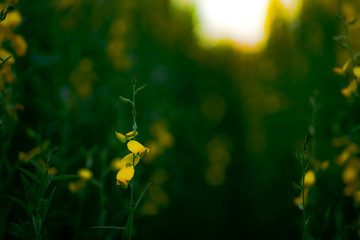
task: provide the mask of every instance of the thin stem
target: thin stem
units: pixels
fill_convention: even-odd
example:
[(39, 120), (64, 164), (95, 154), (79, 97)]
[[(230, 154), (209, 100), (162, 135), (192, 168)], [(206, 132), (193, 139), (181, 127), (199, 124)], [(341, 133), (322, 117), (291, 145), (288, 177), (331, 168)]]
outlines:
[[(129, 184), (130, 188), (130, 209), (126, 225), (126, 229), (123, 233), (123, 239), (126, 239), (131, 240), (131, 237), (133, 222), (135, 212), (134, 193), (134, 187), (135, 183), (134, 181), (134, 177), (130, 180)], [(132, 80), (133, 89), (132, 106), (133, 126), (133, 130), (134, 136), (133, 140), (137, 139), (136, 138), (137, 127), (136, 120), (136, 107), (135, 103), (136, 87), (136, 80), (134, 77)], [(134, 153), (133, 156), (133, 166), (134, 168), (136, 155)]]
[(306, 220), (305, 203), (305, 190), (304, 192), (305, 186), (305, 161), (304, 152), (303, 150), (302, 159), (302, 196), (303, 214), (303, 240), (305, 240), (306, 228)]

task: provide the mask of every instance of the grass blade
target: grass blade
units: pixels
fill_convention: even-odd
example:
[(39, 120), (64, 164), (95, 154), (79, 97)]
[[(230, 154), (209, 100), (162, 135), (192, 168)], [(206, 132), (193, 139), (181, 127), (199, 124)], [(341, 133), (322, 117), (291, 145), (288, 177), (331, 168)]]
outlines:
[(35, 182), (39, 184), (40, 184), (40, 180), (36, 175), (29, 171), (23, 168), (19, 167), (18, 169), (22, 172), (28, 177), (34, 181)]
[(26, 197), (34, 209), (35, 209), (37, 204), (36, 197), (34, 190), (31, 185), (30, 183), (25, 176), (21, 174), (21, 180), (23, 184), (25, 192)]
[(149, 182), (145, 187), (141, 193), (137, 201), (136, 200), (135, 209), (136, 209), (140, 203), (144, 195), (150, 186), (152, 182)]
[(78, 178), (78, 176), (76, 175), (59, 175), (61, 176), (56, 176), (51, 178), (51, 181), (62, 181), (72, 179)]
[(125, 227), (111, 226), (94, 226), (96, 227), (91, 227), (88, 229), (103, 229), (118, 230), (125, 230)]

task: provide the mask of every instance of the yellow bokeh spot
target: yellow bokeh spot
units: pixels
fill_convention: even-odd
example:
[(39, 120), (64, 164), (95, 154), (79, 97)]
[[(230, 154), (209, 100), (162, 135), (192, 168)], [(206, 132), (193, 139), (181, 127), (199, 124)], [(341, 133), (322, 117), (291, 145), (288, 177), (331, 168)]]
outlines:
[(357, 93), (357, 83), (355, 78), (354, 80), (352, 80), (346, 88), (341, 89), (341, 93), (346, 97), (348, 97), (348, 98), (352, 96), (352, 95)]
[(354, 67), (353, 69), (353, 73), (358, 79), (360, 76), (360, 67), (356, 66), (358, 67)]
[(49, 174), (56, 175), (57, 173), (57, 168), (55, 167), (50, 167), (48, 170), (48, 174), (51, 175)]
[(358, 174), (358, 170), (351, 166), (347, 166), (343, 171), (342, 176), (343, 182), (349, 184), (355, 181), (356, 179), (357, 181)]
[(314, 171), (312, 170), (308, 170), (310, 171), (306, 172), (305, 177), (305, 182), (304, 180), (305, 187), (310, 187), (314, 185), (316, 181), (316, 176)]
[(19, 25), (22, 20), (22, 17), (19, 11), (15, 10), (14, 10), (9, 13), (8, 13), (6, 18), (2, 23), (1, 21), (1, 26), (5, 27), (9, 27), (14, 28)]
[(12, 38), (11, 42), (11, 46), (12, 45), (15, 51), (18, 56), (24, 56), (26, 53), (28, 47), (27, 43), (24, 38), (20, 35), (16, 35)]
[(87, 181), (91, 179), (93, 175), (92, 171), (90, 171), (90, 170), (86, 168), (83, 168), (78, 170), (78, 175), (80, 178), (81, 179), (85, 181)]

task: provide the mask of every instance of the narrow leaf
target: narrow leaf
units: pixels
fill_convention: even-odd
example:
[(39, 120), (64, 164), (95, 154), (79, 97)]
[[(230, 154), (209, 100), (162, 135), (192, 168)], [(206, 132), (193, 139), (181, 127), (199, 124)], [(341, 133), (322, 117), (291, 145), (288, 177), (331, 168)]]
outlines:
[(22, 228), (19, 224), (12, 222), (10, 222), (10, 225), (20, 236), (23, 235), (24, 231), (25, 231), (24, 228)]
[(62, 181), (71, 179), (75, 179), (79, 177), (76, 175), (59, 175), (61, 176), (56, 176), (51, 178), (51, 181)]
[[(10, 56), (8, 57), (0, 63), (0, 69), (9, 59), (13, 56)], [(2, 21), (6, 18), (6, 14), (5, 16), (2, 20)]]
[(347, 45), (343, 43), (339, 43), (342, 48), (345, 49), (348, 47)]
[(35, 161), (31, 159), (30, 158), (29, 162), (42, 173), (44, 173), (45, 170), (44, 170), (42, 166), (40, 166), (40, 164)]
[(333, 39), (334, 40), (336, 41), (347, 40), (347, 37), (342, 35), (340, 36), (334, 36)]
[(143, 89), (148, 85), (146, 84), (136, 89), (135, 94), (142, 90)]
[(144, 195), (150, 186), (152, 182), (149, 182), (145, 187), (141, 193), (137, 201), (136, 200), (135, 209), (136, 209), (140, 203)]
[(350, 25), (352, 25), (356, 23), (357, 19), (357, 18), (356, 18), (351, 21), (347, 23)]
[(32, 187), (31, 186), (31, 185), (25, 176), (21, 174), (21, 181), (22, 181), (25, 192), (25, 194), (28, 200), (32, 206), (33, 207), (35, 208), (37, 204), (36, 197), (36, 196)]
[(293, 181), (291, 181), (292, 183), (292, 187), (293, 185), (294, 190), (299, 191), (303, 190), (302, 189), (302, 187), (297, 184)]
[(50, 194), (48, 199), (45, 201), (45, 205), (43, 210), (43, 214), (42, 218), (45, 219), (49, 208), (55, 193), (56, 189), (56, 187), (54, 187)]
[(94, 226), (96, 227), (91, 227), (88, 229), (104, 229), (119, 230), (125, 230), (125, 227), (111, 226)]
[(23, 168), (19, 167), (18, 169), (31, 179), (35, 182), (39, 184), (40, 184), (40, 180), (39, 179), (36, 175), (29, 171)]
[(131, 104), (132, 105), (133, 104), (131, 100), (127, 98), (125, 98), (121, 96), (119, 96), (120, 100), (124, 103), (127, 104)]
[(16, 197), (12, 196), (7, 196), (7, 198), (17, 203), (26, 209), (27, 209), (27, 204), (22, 200)]
[(337, 14), (336, 13), (336, 18), (338, 21), (342, 21), (343, 19), (343, 17), (341, 15)]

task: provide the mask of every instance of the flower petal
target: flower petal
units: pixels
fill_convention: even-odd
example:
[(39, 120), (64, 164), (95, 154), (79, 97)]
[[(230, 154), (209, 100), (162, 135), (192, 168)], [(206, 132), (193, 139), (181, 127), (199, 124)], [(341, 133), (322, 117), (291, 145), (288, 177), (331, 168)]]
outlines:
[(133, 165), (133, 162), (135, 167), (138, 163), (140, 159), (140, 156), (136, 155), (135, 156), (135, 160), (134, 158), (134, 154), (132, 153), (131, 153), (127, 155), (121, 160), (119, 165), (122, 166), (119, 168), (123, 168), (129, 165)]
[(125, 135), (128, 139), (131, 139), (138, 135), (138, 134), (137, 130), (134, 134), (134, 131), (132, 131), (128, 133)]
[(127, 141), (127, 137), (124, 135), (120, 133), (116, 132), (115, 131), (116, 136), (120, 142), (125, 143)]
[(143, 145), (138, 142), (134, 140), (132, 140), (128, 142), (127, 146), (130, 151), (136, 154), (138, 154), (140, 150), (141, 150), (145, 147)]
[(124, 168), (123, 168), (118, 172), (116, 177), (117, 181), (117, 185), (121, 185), (123, 188), (127, 188), (128, 187), (128, 183), (132, 178), (134, 175), (134, 167), (132, 166)]

